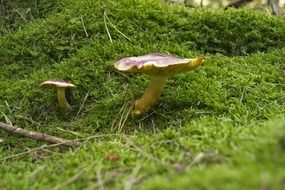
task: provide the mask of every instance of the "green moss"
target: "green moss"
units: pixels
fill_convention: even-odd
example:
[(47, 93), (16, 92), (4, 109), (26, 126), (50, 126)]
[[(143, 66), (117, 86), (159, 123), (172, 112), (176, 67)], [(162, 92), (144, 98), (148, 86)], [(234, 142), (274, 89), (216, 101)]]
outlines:
[(36, 0), (29, 0), (23, 1), (19, 0), (16, 0), (12, 1), (5, 1), (1, 2), (0, 7), (0, 35), (15, 31), (15, 30), (19, 30), (26, 24), (30, 22), (34, 22), (37, 19), (46, 17), (47, 15), (55, 13), (60, 11), (62, 7), (61, 1), (59, 1), (41, 0), (40, 2)]
[[(138, 170), (136, 187), (155, 189), (161, 187), (185, 187), (190, 186), (197, 189), (220, 189), (241, 188), (240, 183), (247, 179), (246, 187), (251, 188), (259, 187), (261, 181), (259, 177), (254, 177), (251, 173), (262, 174), (263, 168), (270, 179), (268, 185), (274, 189), (284, 176), (282, 164), (284, 155), (282, 135), (266, 134), (276, 130), (271, 121), (284, 122), (285, 106), (284, 98), (285, 86), (284, 64), (285, 60), (285, 24), (284, 19), (246, 10), (226, 10), (190, 9), (180, 6), (165, 4), (155, 0), (75, 1), (62, 2), (60, 11), (45, 13), (40, 11), (38, 20), (22, 24), (20, 29), (8, 32), (0, 38), (0, 120), (29, 129), (40, 131), (69, 139), (86, 138), (93, 135), (104, 135), (87, 141), (80, 149), (63, 151), (57, 148), (34, 152), (8, 160), (0, 168), (0, 189), (47, 189), (58, 188), (71, 189), (98, 188), (100, 175), (106, 188), (113, 189), (122, 188)], [(140, 119), (128, 118), (123, 125), (122, 122), (129, 108), (127, 103), (139, 97), (143, 92), (149, 80), (147, 76), (122, 73), (115, 70), (112, 63), (125, 56), (140, 55), (151, 52), (166, 52), (182, 57), (193, 57), (197, 55), (205, 54), (206, 58), (205, 64), (195, 71), (175, 76), (169, 79), (158, 105), (154, 107), (150, 115)], [(38, 86), (42, 81), (54, 78), (63, 78), (71, 81), (78, 86), (67, 94), (73, 110), (65, 112), (58, 108), (55, 91), (51, 89), (42, 89)], [(0, 142), (0, 159), (22, 152), (29, 148), (40, 147), (42, 143), (11, 135), (0, 130), (0, 135), (4, 142)], [(198, 164), (184, 171), (183, 166), (191, 163), (197, 154), (206, 152), (208, 156)], [(110, 161), (106, 156), (110, 152), (118, 156), (119, 161)], [(106, 31), (107, 26), (113, 42), (111, 42)], [(279, 176), (270, 181), (275, 172)], [(48, 5), (50, 1), (45, 1), (40, 6)], [(112, 134), (121, 130), (123, 134)], [(104, 23), (104, 10), (107, 17)], [(220, 171), (220, 178), (215, 180)], [(130, 135), (127, 139), (124, 134)]]
[[(246, 189), (257, 189), (261, 188), (276, 189), (284, 189), (284, 180), (285, 174), (283, 165), (285, 164), (285, 155), (280, 142), (280, 139), (284, 138), (284, 131), (285, 123), (284, 122), (273, 122), (259, 129), (255, 129), (250, 131), (251, 134), (255, 131), (262, 135), (258, 137), (252, 135), (246, 137), (243, 130), (243, 134), (239, 134), (227, 136), (227, 140), (225, 142), (217, 141), (220, 143), (227, 143), (232, 152), (226, 156), (233, 158), (234, 162), (231, 164), (220, 164), (210, 165), (203, 163), (198, 163), (196, 167), (188, 167), (187, 171), (181, 174), (160, 176), (150, 179), (139, 189), (187, 189), (191, 186), (191, 189), (231, 189), (236, 190), (241, 188)], [(268, 128), (271, 128), (269, 133)]]

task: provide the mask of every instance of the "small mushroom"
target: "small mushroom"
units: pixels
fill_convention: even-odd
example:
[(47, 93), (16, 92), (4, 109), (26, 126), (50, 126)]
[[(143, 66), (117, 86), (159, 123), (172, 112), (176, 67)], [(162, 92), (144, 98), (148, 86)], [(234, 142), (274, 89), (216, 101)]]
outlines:
[(51, 87), (56, 89), (57, 91), (58, 102), (60, 107), (66, 110), (71, 108), (69, 107), (71, 107), (67, 101), (65, 95), (65, 88), (77, 87), (73, 84), (68, 82), (61, 79), (56, 79), (54, 80), (49, 80), (41, 83), (40, 86), (41, 87)]
[(196, 69), (199, 66), (204, 62), (204, 58), (198, 57), (194, 59), (180, 59), (171, 55), (164, 54), (158, 53), (154, 53), (150, 54), (136, 57), (130, 57), (124, 58), (115, 63), (115, 68), (121, 71), (132, 72), (137, 72), (146, 74), (151, 76), (150, 82), (148, 87), (141, 98), (135, 101), (134, 106), (132, 113), (135, 116), (139, 116), (147, 112), (156, 102), (159, 98), (162, 92), (164, 86), (169, 76), (180, 73)]

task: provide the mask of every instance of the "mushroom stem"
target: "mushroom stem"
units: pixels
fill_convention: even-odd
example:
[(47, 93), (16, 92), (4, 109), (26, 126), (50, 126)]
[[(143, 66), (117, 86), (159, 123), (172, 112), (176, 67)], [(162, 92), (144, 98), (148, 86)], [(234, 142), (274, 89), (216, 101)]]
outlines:
[(58, 102), (60, 107), (66, 110), (70, 108), (70, 106), (66, 99), (65, 94), (65, 88), (58, 88), (57, 91)]
[(135, 101), (134, 106), (132, 113), (135, 116), (139, 116), (147, 112), (156, 102), (159, 98), (166, 83), (168, 76), (152, 76), (148, 87), (141, 98)]

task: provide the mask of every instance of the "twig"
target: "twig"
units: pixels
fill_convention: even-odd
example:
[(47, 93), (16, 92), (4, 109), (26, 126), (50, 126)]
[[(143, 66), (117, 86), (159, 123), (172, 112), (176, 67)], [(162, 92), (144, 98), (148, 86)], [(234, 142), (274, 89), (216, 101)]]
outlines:
[(162, 166), (169, 167), (169, 164), (165, 162), (162, 160), (158, 159), (158, 158), (153, 156), (144, 150), (138, 145), (129, 138), (128, 136), (124, 135), (125, 136), (121, 136), (125, 138), (126, 142), (129, 147), (129, 149), (133, 150), (139, 153), (146, 158), (151, 160)]
[(103, 15), (104, 20), (105, 28), (111, 43), (113, 43), (113, 41), (110, 33), (106, 22), (106, 12), (104, 12), (104, 17)]
[(79, 144), (80, 143), (76, 142), (49, 135), (37, 132), (31, 131), (13, 126), (2, 122), (0, 122), (0, 129), (2, 129), (6, 131), (26, 137), (28, 137), (32, 139), (49, 142), (50, 143), (59, 144), (57, 143), (62, 143), (62, 145), (71, 146), (78, 146)]
[(11, 121), (5, 113), (1, 112), (0, 112), (4, 117), (7, 123), (10, 123), (8, 124), (12, 125), (12, 122)]
[[(103, 180), (102, 178), (102, 183), (105, 184), (109, 184), (115, 182), (120, 177), (118, 176), (125, 175), (125, 172), (127, 172), (132, 168), (116, 168), (114, 169), (108, 170), (104, 172), (105, 174)], [(92, 190), (101, 188), (100, 187), (100, 184), (96, 183), (94, 183), (90, 184), (87, 188), (84, 189), (88, 190)]]
[(32, 123), (33, 124), (40, 126), (41, 124), (35, 121), (30, 117), (30, 118), (20, 115), (15, 115), (16, 119), (17, 118), (23, 119)]
[(135, 184), (136, 180), (136, 177), (138, 173), (141, 168), (141, 165), (137, 165), (133, 170), (130, 176), (129, 177), (128, 181), (125, 183), (124, 190), (131, 190), (132, 185)]
[(62, 145), (64, 143), (57, 143), (59, 144), (54, 144), (47, 146), (49, 145), (45, 145), (32, 149), (31, 149), (27, 151), (16, 154), (6, 157), (2, 159), (0, 159), (1, 162), (5, 162), (6, 161), (17, 157), (22, 156), (26, 154), (28, 154), (36, 151), (41, 150), (48, 147), (54, 147)]
[[(125, 110), (128, 106), (130, 102), (128, 102), (124, 104), (123, 105), (120, 109), (118, 113), (112, 123), (111, 130), (112, 131), (114, 131), (115, 133), (115, 131), (120, 133), (120, 129), (122, 128), (121, 125), (122, 127), (122, 121), (123, 123), (124, 124), (123, 120), (124, 121), (126, 121), (126, 119), (127, 119), (131, 108), (130, 108), (128, 112), (126, 114)], [(116, 123), (117, 119), (119, 119), (120, 116), (120, 118), (119, 123)], [(125, 120), (124, 119), (125, 116)]]
[(62, 188), (71, 184), (75, 181), (79, 179), (88, 169), (93, 168), (93, 166), (94, 166), (96, 162), (95, 161), (92, 163), (87, 165), (87, 166), (80, 169), (78, 170), (80, 171), (76, 171), (75, 174), (62, 183), (57, 185), (56, 186), (51, 189), (53, 190), (57, 190), (62, 189)]
[(130, 41), (132, 40), (128, 37), (117, 28), (110, 20), (107, 15), (106, 10), (104, 13), (104, 18), (106, 18), (113, 28), (124, 37), (128, 40)]
[(196, 164), (200, 163), (204, 158), (208, 156), (206, 153), (202, 152), (201, 152), (197, 154), (189, 165), (189, 167), (191, 167)]
[[(23, 152), (9, 156), (2, 159), (0, 159), (0, 162), (3, 162), (8, 160), (11, 159), (22, 156), (26, 154), (27, 154), (40, 150), (47, 148), (50, 148), (60, 146), (65, 144), (63, 143), (56, 143), (58, 144), (45, 145)], [(73, 140), (75, 141), (84, 140), (85, 138), (85, 143), (86, 143), (90, 140), (96, 138), (108, 137), (117, 136), (121, 137), (123, 135), (119, 134), (103, 134), (99, 135), (95, 135), (80, 139)], [(74, 149), (76, 150), (72, 153), (74, 153), (79, 149)], [(124, 137), (127, 136), (125, 133)], [(129, 136), (131, 136), (130, 134)], [(80, 147), (79, 145), (78, 147)]]
[(84, 22), (83, 17), (81, 17), (81, 23), (84, 30), (85, 34), (87, 38), (89, 37), (89, 33), (88, 35)]
[(154, 111), (152, 111), (152, 112), (148, 114), (139, 120), (140, 121), (142, 121), (146, 119), (152, 115), (158, 112)]
[(130, 107), (125, 114), (126, 115), (122, 115), (122, 116), (119, 123), (118, 128), (118, 133), (121, 133), (124, 127), (129, 115), (130, 115), (131, 110), (133, 109), (131, 105)]
[(19, 14), (22, 19), (23, 19), (26, 24), (27, 22), (27, 21), (25, 17), (23, 15), (19, 10), (15, 9), (14, 11)]
[(239, 103), (242, 104), (244, 97), (245, 92), (245, 88), (244, 87), (240, 98), (240, 99)]
[(85, 173), (85, 171), (83, 168), (82, 170), (76, 173), (66, 181), (61, 184), (58, 185), (53, 188), (52, 190), (58, 190), (74, 182), (75, 181)]
[(57, 127), (55, 128), (61, 131), (66, 132), (79, 137), (83, 138), (86, 136), (78, 132), (65, 129), (59, 128), (61, 127)]
[(193, 166), (198, 164), (202, 162), (206, 158), (212, 157), (213, 155), (213, 153), (209, 153), (201, 152), (197, 154), (191, 161), (186, 163), (182, 165), (176, 166), (173, 168), (176, 170), (176, 174), (179, 174), (183, 172), (189, 168), (193, 167)]
[(86, 94), (80, 107), (76, 115), (76, 119), (78, 117), (81, 112), (88, 97), (90, 92), (90, 89)]
[(12, 113), (12, 111), (8, 102), (6, 100), (5, 102), (6, 106), (9, 111), (9, 113)]
[(102, 159), (98, 165), (97, 172), (96, 171), (97, 182), (100, 190), (104, 190), (104, 182), (103, 182), (101, 173), (102, 167)]
[(43, 171), (46, 167), (46, 165), (43, 165), (39, 167), (35, 170), (29, 175), (29, 181), (33, 181), (41, 171)]

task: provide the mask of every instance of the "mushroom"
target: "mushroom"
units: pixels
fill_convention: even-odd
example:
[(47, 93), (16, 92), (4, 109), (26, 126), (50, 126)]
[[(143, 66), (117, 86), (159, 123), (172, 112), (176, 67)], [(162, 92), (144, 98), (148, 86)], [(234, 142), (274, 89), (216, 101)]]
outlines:
[(49, 80), (41, 83), (40, 86), (41, 87), (49, 87), (56, 88), (57, 92), (58, 102), (60, 107), (66, 110), (71, 108), (69, 107), (71, 107), (67, 101), (65, 95), (65, 88), (77, 87), (73, 84), (68, 82), (61, 79), (55, 79), (53, 80)]
[(153, 53), (145, 55), (136, 57), (130, 57), (124, 58), (120, 60), (114, 64), (115, 68), (121, 71), (132, 72), (137, 72), (146, 74), (151, 76), (150, 82), (148, 87), (144, 93), (142, 97), (134, 102), (134, 107), (131, 113), (135, 116), (139, 116), (145, 113), (156, 103), (160, 96), (164, 87), (169, 76), (176, 74), (196, 69), (200, 65), (204, 62), (204, 58), (198, 57), (194, 59), (180, 59), (171, 55), (164, 54), (158, 53)]

